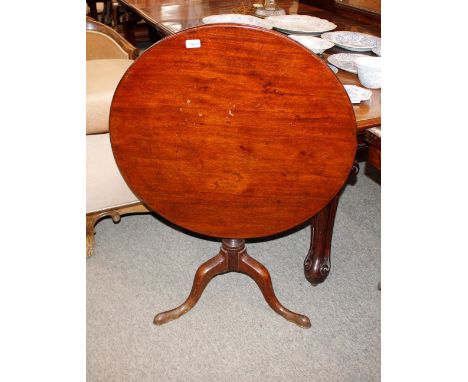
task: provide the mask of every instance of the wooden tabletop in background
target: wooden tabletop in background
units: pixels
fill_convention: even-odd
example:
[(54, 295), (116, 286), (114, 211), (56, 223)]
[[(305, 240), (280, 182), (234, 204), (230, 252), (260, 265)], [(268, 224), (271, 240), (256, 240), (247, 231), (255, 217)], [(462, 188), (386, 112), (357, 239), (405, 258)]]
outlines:
[[(239, 13), (241, 9), (245, 9), (255, 1), (231, 0), (118, 0), (128, 11), (139, 16), (164, 35), (171, 35), (180, 31), (203, 24), (202, 20), (205, 16), (228, 13)], [(380, 28), (373, 25), (365, 25), (359, 22), (319, 8), (293, 0), (278, 0), (279, 6), (285, 10), (287, 14), (304, 14), (326, 19), (337, 25), (336, 31), (344, 30), (365, 33), (380, 37)], [(374, 89), (371, 100), (353, 106), (356, 118), (358, 133), (363, 133), (366, 128), (381, 125), (381, 89)], [(361, 86), (356, 74), (350, 73), (340, 69), (337, 75), (343, 84), (350, 84)], [(326, 60), (329, 55), (337, 53), (353, 53), (335, 46), (323, 54), (321, 59)], [(370, 52), (365, 54), (374, 55)]]

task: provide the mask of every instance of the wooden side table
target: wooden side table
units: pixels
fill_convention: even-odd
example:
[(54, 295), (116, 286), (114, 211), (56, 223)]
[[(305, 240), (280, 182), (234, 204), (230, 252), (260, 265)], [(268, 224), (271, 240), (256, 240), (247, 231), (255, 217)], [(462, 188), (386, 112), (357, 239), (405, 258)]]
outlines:
[(286, 231), (307, 221), (329, 204), (342, 187), (350, 172), (356, 149), (356, 124), (353, 109), (345, 90), (326, 64), (305, 48), (282, 34), (264, 29), (233, 24), (221, 24), (196, 27), (171, 36), (155, 44), (139, 58), (123, 77), (115, 93), (111, 108), (110, 123), (111, 141), (116, 162), (127, 184), (145, 205), (169, 221), (190, 231), (220, 239), (222, 243), (219, 254), (200, 266), (196, 273), (191, 292), (186, 301), (177, 308), (156, 315), (154, 323), (159, 325), (174, 320), (187, 312), (195, 305), (209, 281), (218, 274), (233, 271), (245, 273), (255, 280), (271, 308), (288, 320), (304, 328), (310, 327), (310, 321), (306, 316), (289, 311), (276, 299), (268, 269), (247, 254), (245, 239), (266, 237)]

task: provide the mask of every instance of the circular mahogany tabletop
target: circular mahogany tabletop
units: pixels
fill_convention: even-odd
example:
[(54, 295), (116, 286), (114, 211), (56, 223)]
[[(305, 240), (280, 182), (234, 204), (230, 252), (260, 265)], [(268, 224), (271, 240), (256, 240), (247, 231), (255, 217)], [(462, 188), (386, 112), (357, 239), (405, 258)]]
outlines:
[(116, 90), (111, 107), (110, 124), (111, 141), (116, 162), (124, 178), (134, 193), (151, 209), (173, 223), (200, 234), (223, 238), (242, 239), (272, 235), (299, 225), (315, 215), (339, 192), (350, 172), (356, 149), (356, 124), (352, 106), (344, 89), (330, 69), (316, 56), (299, 44), (279, 33), (259, 28), (232, 24), (221, 24), (196, 27), (163, 39), (145, 52), (127, 71)]

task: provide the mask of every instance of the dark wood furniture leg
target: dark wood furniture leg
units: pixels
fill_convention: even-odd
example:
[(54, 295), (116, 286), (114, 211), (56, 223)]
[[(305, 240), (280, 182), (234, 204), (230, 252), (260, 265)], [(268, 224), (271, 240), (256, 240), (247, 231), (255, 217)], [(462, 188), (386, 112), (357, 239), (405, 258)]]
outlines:
[(133, 46), (134, 45), (136, 44), (135, 33), (136, 25), (138, 21), (140, 21), (141, 18), (132, 12), (127, 9), (125, 9), (125, 14), (123, 15), (122, 22), (123, 33), (126, 40), (130, 42)]
[[(309, 250), (304, 262), (304, 271), (306, 279), (315, 286), (325, 281), (330, 271), (331, 267), (330, 257), (331, 253), (331, 244), (335, 217), (340, 194), (339, 192), (326, 207), (322, 209), (312, 220), (310, 225), (311, 229), (311, 241)], [(350, 175), (352, 177), (358, 174), (359, 170), (358, 162), (354, 162)]]
[(310, 328), (311, 324), (308, 317), (293, 312), (284, 307), (277, 298), (274, 292), (269, 272), (263, 265), (248, 255), (245, 245), (245, 241), (240, 239), (223, 239), (221, 248), (219, 254), (201, 265), (196, 272), (191, 292), (185, 302), (177, 308), (157, 314), (154, 319), (154, 324), (161, 325), (176, 319), (191, 310), (197, 302), (205, 288), (211, 279), (217, 275), (224, 273), (233, 271), (243, 273), (251, 277), (258, 285), (265, 299), (271, 308), (286, 319), (294, 323), (303, 328)]
[(105, 24), (110, 26), (112, 23), (112, 1), (110, 0), (105, 0), (104, 3), (104, 8), (101, 22)]
[(96, 0), (86, 0), (86, 2), (88, 6), (90, 9), (89, 16), (96, 20), (96, 21), (98, 20), (97, 11)]

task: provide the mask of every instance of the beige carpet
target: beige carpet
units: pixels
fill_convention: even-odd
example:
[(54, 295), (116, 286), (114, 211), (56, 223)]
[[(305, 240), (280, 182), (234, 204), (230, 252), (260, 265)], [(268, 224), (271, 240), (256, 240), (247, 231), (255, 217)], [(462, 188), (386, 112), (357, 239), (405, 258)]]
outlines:
[(165, 225), (150, 215), (124, 217), (118, 225), (107, 219), (97, 224), (95, 256), (87, 260), (87, 382), (102, 381), (338, 381), (362, 382), (380, 380), (380, 293), (377, 288), (380, 277), (380, 185), (361, 172), (356, 184), (345, 189), (337, 213), (332, 251), (332, 269), (327, 281), (314, 288), (303, 277), (303, 261), (309, 246), (310, 231), (306, 228), (276, 240), (247, 245), (250, 255), (263, 263), (269, 269), (277, 296), (288, 309), (310, 316), (312, 328), (302, 329), (284, 319), (269, 308), (256, 284), (245, 275), (233, 273), (219, 276), (212, 280), (194, 309), (179, 319), (160, 327), (151, 324), (155, 313), (175, 307), (184, 301), (190, 290), (194, 274), (199, 264), (218, 253), (219, 243), (189, 236)]

